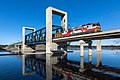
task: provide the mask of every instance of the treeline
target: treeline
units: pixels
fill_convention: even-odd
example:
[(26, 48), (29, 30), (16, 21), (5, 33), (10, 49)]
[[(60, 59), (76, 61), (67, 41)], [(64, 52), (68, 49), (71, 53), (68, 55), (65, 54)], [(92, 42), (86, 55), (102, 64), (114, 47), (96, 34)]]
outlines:
[(9, 45), (0, 45), (0, 50), (4, 50), (5, 47)]

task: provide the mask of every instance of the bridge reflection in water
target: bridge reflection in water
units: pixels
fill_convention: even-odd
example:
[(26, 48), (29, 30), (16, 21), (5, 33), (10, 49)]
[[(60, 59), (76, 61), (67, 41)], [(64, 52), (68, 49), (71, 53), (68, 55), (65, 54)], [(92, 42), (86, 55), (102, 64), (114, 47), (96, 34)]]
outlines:
[[(101, 58), (102, 60), (101, 56), (101, 52), (97, 52), (96, 59), (96, 65), (91, 64), (92, 62), (92, 56), (88, 56), (88, 62), (84, 62), (84, 56), (80, 57), (80, 62), (69, 60), (67, 60), (67, 54), (53, 54), (55, 55), (47, 54), (40, 54), (34, 55), (36, 54), (27, 55), (29, 54), (25, 55), (22, 55), (22, 71), (23, 75), (29, 75), (34, 73), (38, 74), (44, 78), (46, 79), (44, 80), (101, 80), (99, 79), (105, 80), (109, 80), (114, 79), (119, 80), (120, 76), (120, 75), (117, 74), (120, 74), (120, 70), (112, 67), (107, 67), (102, 65)], [(112, 72), (113, 71), (115, 72)], [(115, 75), (112, 75), (113, 74)]]

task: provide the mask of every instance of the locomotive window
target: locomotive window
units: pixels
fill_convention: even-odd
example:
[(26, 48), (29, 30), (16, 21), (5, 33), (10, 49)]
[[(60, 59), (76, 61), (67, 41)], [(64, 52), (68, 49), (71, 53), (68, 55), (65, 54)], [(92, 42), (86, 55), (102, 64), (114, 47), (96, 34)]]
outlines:
[(100, 26), (99, 22), (98, 24), (95, 25)]
[(94, 23), (93, 26), (96, 26)]

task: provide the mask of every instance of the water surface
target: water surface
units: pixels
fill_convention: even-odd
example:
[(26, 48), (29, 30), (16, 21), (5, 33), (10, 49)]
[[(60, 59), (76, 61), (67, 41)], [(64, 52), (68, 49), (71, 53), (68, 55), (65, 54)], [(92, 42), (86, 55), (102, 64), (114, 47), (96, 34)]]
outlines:
[[(13, 54), (15, 53), (7, 52), (0, 52), (0, 72), (0, 80), (44, 80), (48, 79), (59, 80), (64, 80), (70, 78), (68, 79), (72, 80), (72, 78), (76, 78), (78, 80), (88, 80), (89, 77), (94, 77), (90, 79), (94, 79), (98, 80), (102, 79), (107, 80), (108, 77), (110, 79), (108, 80), (117, 79), (119, 80), (120, 76), (120, 50), (102, 50), (102, 52), (99, 52), (93, 51), (92, 56), (88, 56), (88, 52), (89, 51), (85, 50), (85, 55), (84, 57), (80, 57), (80, 55), (79, 50), (74, 50), (74, 52), (70, 52), (65, 56), (62, 54), (58, 55), (54, 55), (52, 56), (48, 54), (46, 55), (10, 55), (8, 54)], [(94, 75), (94, 73), (98, 75), (104, 75), (104, 77), (99, 78), (98, 76)], [(81, 73), (80, 70), (86, 70), (86, 71)], [(73, 74), (74, 72), (77, 73), (77, 78), (74, 74)], [(5, 55), (1, 55), (2, 54), (7, 54)], [(78, 73), (79, 74), (81, 75), (78, 76)], [(94, 71), (93, 72), (93, 73), (90, 72)], [(46, 56), (46, 61), (45, 59)], [(87, 74), (88, 73), (89, 73), (89, 75)], [(114, 76), (113, 74), (114, 72)], [(87, 73), (86, 72), (87, 71)]]

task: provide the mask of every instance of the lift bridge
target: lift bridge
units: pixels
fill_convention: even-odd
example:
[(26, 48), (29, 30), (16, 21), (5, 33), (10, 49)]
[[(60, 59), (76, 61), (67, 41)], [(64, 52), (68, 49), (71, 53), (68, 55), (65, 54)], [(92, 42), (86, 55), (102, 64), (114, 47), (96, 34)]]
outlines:
[[(46, 10), (46, 28), (42, 28), (42, 29), (36, 31), (35, 28), (23, 27), (22, 34), (23, 32), (22, 49), (24, 52), (26, 48), (35, 46), (35, 45), (39, 44), (43, 44), (45, 45), (46, 53), (53, 53), (52, 51), (56, 50), (56, 51), (60, 50), (65, 52), (67, 51), (67, 47), (66, 46), (68, 42), (79, 41), (80, 43), (80, 56), (84, 56), (84, 44), (87, 43), (88, 45), (88, 55), (92, 55), (92, 40), (96, 40), (96, 45), (97, 51), (101, 51), (101, 40), (103, 39), (107, 39), (120, 38), (120, 29), (104, 31), (102, 32), (93, 33), (89, 34), (77, 35), (65, 37), (62, 37), (56, 38), (52, 35), (55, 34), (57, 32), (63, 32), (67, 31), (67, 12), (51, 7), (48, 7)], [(57, 15), (61, 17), (61, 26), (52, 25), (52, 14), (53, 14)], [(25, 32), (27, 30), (32, 30), (33, 32), (29, 34), (26, 35)]]
[[(31, 45), (42, 44), (46, 44), (46, 28), (45, 27), (29, 34), (25, 35), (25, 41), (26, 45)], [(54, 36), (55, 33), (60, 32), (61, 32), (62, 34), (63, 30), (61, 26), (53, 25), (52, 24), (52, 28), (53, 36)], [(53, 38), (54, 38), (55, 37), (53, 37)]]

